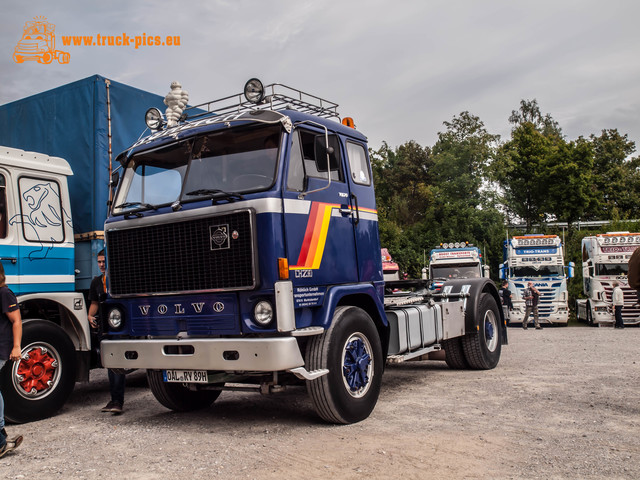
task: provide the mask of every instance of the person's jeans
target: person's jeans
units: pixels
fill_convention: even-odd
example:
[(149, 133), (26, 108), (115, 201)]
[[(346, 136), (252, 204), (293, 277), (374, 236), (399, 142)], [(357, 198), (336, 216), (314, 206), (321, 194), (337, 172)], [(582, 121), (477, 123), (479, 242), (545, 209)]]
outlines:
[(114, 373), (110, 368), (108, 371), (108, 375), (110, 387), (111, 400), (124, 404), (125, 380), (125, 374)]
[(614, 305), (615, 311), (615, 327), (620, 328), (624, 328), (624, 324), (622, 316), (622, 305), (616, 305), (615, 307)]
[[(0, 393), (0, 430), (4, 429), (5, 424), (4, 413), (4, 402), (1, 391)], [(2, 433), (0, 433), (0, 447), (1, 447), (6, 443), (6, 439)], [(6, 360), (0, 360), (0, 372), (4, 366), (6, 362)]]

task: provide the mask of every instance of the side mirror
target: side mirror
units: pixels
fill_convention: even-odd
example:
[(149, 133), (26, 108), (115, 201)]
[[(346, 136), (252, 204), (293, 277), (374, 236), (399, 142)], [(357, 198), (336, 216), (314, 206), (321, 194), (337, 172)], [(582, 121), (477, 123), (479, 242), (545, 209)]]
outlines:
[(111, 188), (115, 189), (119, 183), (120, 175), (118, 171), (114, 171), (113, 173), (112, 171), (110, 186)]
[(484, 265), (483, 268), (483, 275), (485, 278), (489, 278), (490, 276), (490, 268), (488, 265)]
[(503, 280), (506, 279), (504, 264), (500, 264), (499, 267), (499, 279)]
[(332, 144), (335, 143), (335, 136), (331, 135), (328, 136), (329, 143), (327, 144), (325, 135), (316, 135), (314, 143), (314, 152), (316, 163), (317, 172), (326, 172), (338, 168), (338, 164), (336, 150)]
[(575, 263), (573, 262), (569, 262), (567, 269), (567, 276), (569, 279), (574, 277), (575, 275)]

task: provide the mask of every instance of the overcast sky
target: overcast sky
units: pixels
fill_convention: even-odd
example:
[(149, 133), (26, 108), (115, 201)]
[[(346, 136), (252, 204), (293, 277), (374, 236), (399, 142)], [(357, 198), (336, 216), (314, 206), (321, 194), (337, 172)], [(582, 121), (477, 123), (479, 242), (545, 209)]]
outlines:
[[(248, 78), (257, 77), (265, 83), (281, 82), (340, 104), (340, 114), (354, 117), (358, 129), (368, 136), (371, 147), (378, 148), (385, 140), (392, 148), (412, 139), (424, 146), (433, 145), (445, 122), (465, 110), (481, 118), (489, 131), (508, 139), (510, 132), (508, 117), (522, 99), (537, 99), (543, 113), (550, 113), (570, 140), (614, 127), (637, 143), (640, 139), (640, 2), (613, 0), (462, 1), (344, 0), (193, 0), (178, 2), (135, 0), (101, 2), (86, 0), (32, 0), (28, 2), (3, 2), (0, 28), (0, 105), (96, 74), (164, 96), (173, 80), (180, 80), (194, 104), (240, 92)], [(25, 22), (41, 15), (56, 26), (57, 48), (70, 52), (70, 63), (43, 65), (32, 62), (17, 64), (11, 59)], [(62, 35), (122, 35), (180, 36), (180, 47), (62, 47)]]

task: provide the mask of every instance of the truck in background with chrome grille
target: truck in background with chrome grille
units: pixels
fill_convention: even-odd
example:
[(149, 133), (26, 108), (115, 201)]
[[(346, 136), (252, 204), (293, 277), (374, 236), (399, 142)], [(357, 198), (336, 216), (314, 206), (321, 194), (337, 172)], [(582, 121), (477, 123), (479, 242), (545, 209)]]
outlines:
[(146, 368), (150, 386), (156, 399), (171, 410), (190, 410), (210, 406), (224, 389), (275, 393), (286, 387), (305, 386), (319, 416), (328, 422), (346, 424), (365, 419), (378, 401), (384, 364), (437, 355), (453, 368), (493, 369), (498, 363), (507, 332), (495, 285), (486, 278), (453, 280), (444, 283), (442, 293), (434, 294), (423, 280), (399, 282), (401, 289), (384, 282), (376, 205), (366, 138), (348, 117), (340, 121), (337, 104), (280, 84), (265, 85), (252, 78), (242, 93), (186, 109), (177, 124), (170, 127), (159, 110), (150, 109), (146, 116), (151, 132), (118, 157), (122, 169), (114, 174), (115, 198), (106, 225), (108, 297), (101, 305), (101, 317), (109, 332), (101, 343), (102, 364), (115, 369)]
[(629, 263), (632, 254), (640, 245), (640, 233), (632, 233), (626, 232), (610, 232), (582, 238), (582, 254), (583, 290), (586, 298), (576, 299), (576, 313), (578, 320), (593, 326), (607, 325), (611, 326), (615, 323), (612, 301), (613, 283), (617, 281), (623, 291), (624, 303), (622, 310), (623, 321), (625, 325), (640, 325), (640, 308), (635, 289), (631, 288), (628, 281)]
[(522, 236), (515, 236), (504, 242), (504, 263), (500, 265), (500, 279), (507, 279), (512, 296), (513, 308), (510, 319), (511, 323), (521, 323), (524, 318), (525, 310), (524, 290), (530, 280), (540, 293), (538, 308), (540, 323), (567, 326), (569, 316), (567, 280), (574, 276), (574, 265), (572, 261), (565, 267), (562, 240), (556, 235), (529, 234)]

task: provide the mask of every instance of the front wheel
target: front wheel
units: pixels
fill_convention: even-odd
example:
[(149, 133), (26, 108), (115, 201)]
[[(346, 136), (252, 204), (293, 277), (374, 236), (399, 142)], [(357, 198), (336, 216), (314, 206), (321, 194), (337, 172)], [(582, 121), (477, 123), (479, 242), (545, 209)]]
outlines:
[(481, 295), (477, 311), (479, 318), (479, 327), (477, 331), (467, 333), (462, 339), (462, 343), (466, 358), (471, 369), (482, 370), (493, 369), (498, 364), (501, 352), (500, 317), (497, 305), (494, 297), (487, 293)]
[(325, 421), (338, 424), (348, 424), (358, 422), (368, 417), (376, 405), (380, 390), (383, 367), (383, 354), (378, 332), (370, 316), (361, 308), (350, 306), (336, 308), (330, 328), (321, 335), (314, 337), (309, 343), (306, 354), (306, 364), (309, 370), (329, 369), (329, 373), (314, 380), (307, 381), (307, 389), (318, 415)]
[(43, 320), (27, 320), (23, 322), (22, 345), (22, 356), (20, 362), (9, 362), (2, 372), (3, 396), (5, 404), (5, 419), (15, 423), (22, 423), (46, 418), (56, 413), (64, 404), (74, 388), (76, 375), (75, 348), (67, 334), (56, 324)]
[(170, 383), (164, 381), (162, 370), (147, 370), (148, 383), (153, 394), (160, 404), (172, 410), (183, 412), (196, 410), (209, 407), (221, 394), (221, 390), (191, 390), (183, 384), (179, 383)]

